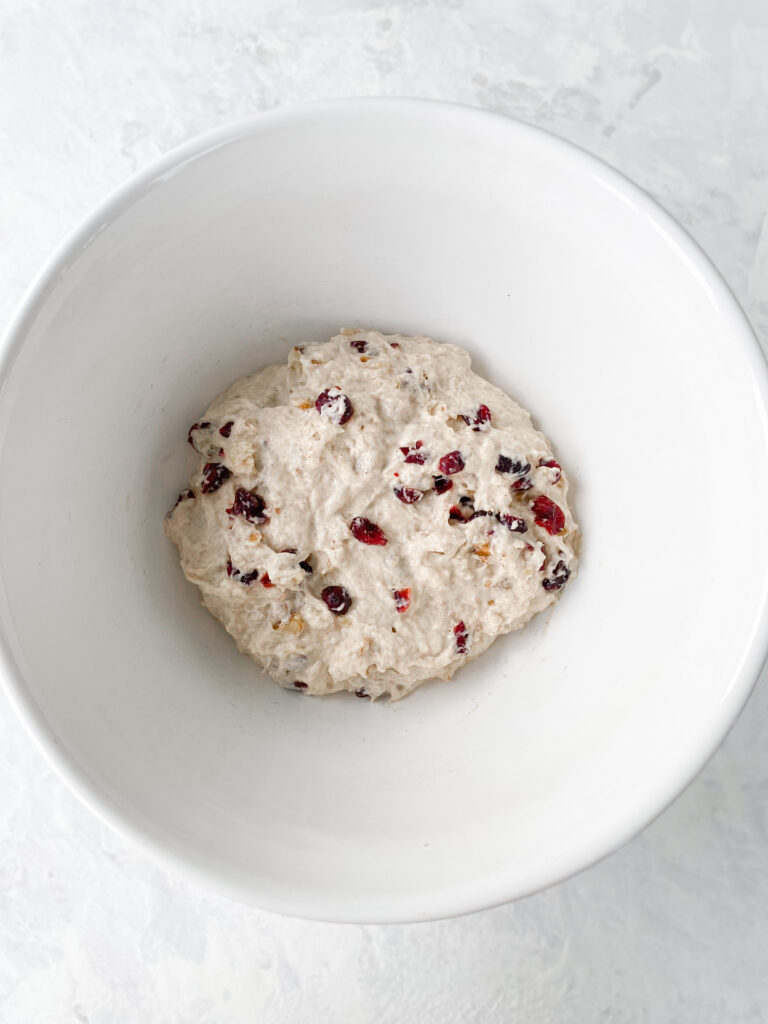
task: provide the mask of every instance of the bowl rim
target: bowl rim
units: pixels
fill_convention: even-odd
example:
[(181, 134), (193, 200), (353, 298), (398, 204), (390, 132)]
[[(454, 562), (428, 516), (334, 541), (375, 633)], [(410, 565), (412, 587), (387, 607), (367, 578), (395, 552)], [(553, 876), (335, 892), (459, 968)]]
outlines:
[[(724, 740), (747, 701), (768, 656), (768, 590), (764, 590), (753, 633), (720, 701), (720, 713), (699, 738), (683, 765), (637, 803), (629, 820), (613, 825), (608, 842), (593, 840), (589, 849), (578, 848), (522, 885), (510, 877), (490, 887), (451, 885), (416, 898), (406, 897), (394, 903), (382, 896), (371, 900), (352, 894), (346, 903), (301, 890), (288, 901), (268, 890), (230, 881), (204, 860), (112, 797), (60, 744), (54, 730), (28, 688), (5, 631), (7, 604), (4, 586), (0, 578), (0, 684), (34, 741), (62, 780), (97, 817), (159, 863), (225, 896), (268, 911), (305, 919), (341, 923), (404, 923), (442, 919), (479, 911), (539, 892), (575, 875), (608, 857), (656, 819), (688, 787)], [(650, 221), (709, 288), (734, 338), (734, 350), (747, 360), (768, 424), (768, 364), (749, 320), (729, 286), (697, 242), (661, 205), (632, 180), (580, 146), (524, 121), (479, 107), (449, 101), (411, 97), (354, 97), (339, 99), (324, 99), (272, 109), (203, 133), (170, 150), (111, 191), (55, 249), (26, 290), (0, 341), (0, 405), (12, 370), (32, 322), (66, 266), (72, 263), (104, 229), (114, 223), (148, 188), (180, 171), (187, 163), (245, 136), (262, 134), (278, 125), (360, 111), (386, 110), (429, 118), (437, 114), (456, 124), (485, 121), (489, 132), (516, 132), (589, 171)]]

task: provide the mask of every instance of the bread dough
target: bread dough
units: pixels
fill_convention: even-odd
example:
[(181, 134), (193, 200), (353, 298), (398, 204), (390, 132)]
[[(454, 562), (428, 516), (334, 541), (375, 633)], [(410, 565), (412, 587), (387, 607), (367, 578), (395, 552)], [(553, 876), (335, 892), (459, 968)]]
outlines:
[(568, 483), (545, 437), (532, 426), (530, 415), (504, 393), (471, 371), (467, 351), (425, 338), (345, 329), (328, 343), (294, 347), (286, 365), (273, 366), (239, 380), (215, 400), (188, 436), (200, 459), (189, 486), (166, 518), (167, 535), (178, 546), (185, 575), (201, 589), (204, 604), (246, 652), (281, 685), (317, 695), (346, 689), (360, 696), (401, 698), (427, 679), (451, 677), (458, 667), (481, 654), (500, 635), (519, 628), (557, 599), (576, 566), (577, 529), (566, 501)]

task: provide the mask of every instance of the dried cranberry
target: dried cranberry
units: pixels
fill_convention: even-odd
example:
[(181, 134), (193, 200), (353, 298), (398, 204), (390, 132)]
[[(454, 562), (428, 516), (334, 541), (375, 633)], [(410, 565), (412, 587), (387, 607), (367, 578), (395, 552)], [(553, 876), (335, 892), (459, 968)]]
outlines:
[(261, 525), (269, 522), (269, 518), (265, 514), (265, 501), (261, 496), (253, 491), (238, 487), (235, 494), (235, 498), (231, 507), (226, 510), (228, 514), (233, 516), (240, 515), (253, 525)]
[(355, 517), (350, 524), (350, 529), (355, 539), (365, 544), (382, 546), (387, 544), (387, 538), (382, 529), (376, 524), (364, 517)]
[(389, 343), (391, 347), (396, 349), (400, 347), (399, 343), (395, 342), (391, 342)]
[(229, 469), (225, 466), (219, 463), (207, 463), (203, 466), (201, 485), (201, 489), (202, 493), (212, 493), (218, 490), (222, 486), (224, 482), (231, 474)]
[(478, 431), (488, 429), (491, 423), (491, 410), (482, 403), (474, 413), (465, 414), (461, 414), (461, 418), (466, 424), (471, 426), (474, 431)]
[(227, 564), (227, 577), (236, 577), (240, 576), (240, 570), (239, 570), (233, 566), (231, 561), (228, 557)]
[(243, 573), (240, 577), (240, 581), (242, 584), (249, 585), (258, 581), (259, 577), (259, 573), (257, 569), (247, 573)]
[(350, 346), (357, 350), (361, 354), (367, 351), (368, 346), (366, 340), (362, 339), (355, 339), (350, 341)]
[(354, 690), (354, 695), (358, 698), (366, 698), (370, 699), (370, 695), (362, 688)]
[(409, 464), (424, 465), (430, 457), (430, 454), (426, 452), (411, 452), (405, 457), (404, 461)]
[(438, 464), (438, 468), (443, 475), (452, 475), (464, 469), (465, 465), (461, 452), (455, 450), (441, 457)]
[(271, 580), (268, 573), (265, 572), (261, 579), (262, 587), (269, 588), (274, 586), (274, 584)]
[(419, 501), (423, 496), (423, 491), (416, 488), (411, 488), (403, 486), (398, 486), (394, 488), (395, 496), (402, 502), (408, 504), (412, 504)]
[(441, 476), (434, 477), (434, 489), (437, 494), (442, 494), (450, 490), (453, 486), (453, 481)]
[(553, 477), (552, 483), (555, 484), (560, 480), (562, 470), (560, 464), (553, 458), (551, 459), (539, 459), (539, 467), (547, 467), (555, 470)]
[(534, 485), (530, 477), (522, 477), (514, 482), (511, 486), (512, 490), (516, 492), (523, 492), (532, 489)]
[(401, 446), (399, 450), (403, 454), (405, 463), (423, 465), (430, 458), (430, 454), (419, 450), (423, 448), (424, 441), (417, 441), (413, 446)]
[(230, 438), (231, 431), (235, 421), (227, 421), (219, 430), (220, 435), (226, 438)]
[(449, 522), (456, 522), (465, 523), (469, 521), (469, 517), (465, 515), (462, 509), (456, 505), (452, 505), (449, 511), (449, 517), (448, 515)]
[(459, 504), (463, 506), (470, 506), (474, 507), (474, 503), (472, 498), (468, 496), (462, 496), (459, 500)]
[(496, 517), (499, 523), (507, 527), (512, 532), (522, 533), (527, 532), (527, 525), (524, 519), (520, 517), (508, 514), (498, 514)]
[(313, 573), (313, 569), (311, 565), (310, 565), (308, 561), (299, 561), (299, 566), (304, 572), (311, 575)]
[(531, 468), (531, 464), (518, 459), (513, 459), (504, 455), (499, 455), (496, 466), (496, 471), (500, 473), (505, 473), (515, 475), (522, 475), (528, 472)]
[(546, 591), (555, 591), (560, 589), (567, 581), (570, 575), (570, 570), (561, 559), (556, 565), (551, 575), (542, 579), (542, 585)]
[(351, 606), (352, 600), (346, 589), (337, 585), (325, 587), (321, 593), (321, 598), (332, 613), (336, 615), (343, 615), (347, 613)]
[(403, 613), (408, 610), (411, 600), (411, 593), (410, 588), (404, 588), (404, 589), (392, 591), (395, 602), (395, 608), (398, 613)]
[(208, 429), (211, 427), (211, 423), (207, 421), (203, 422), (193, 423), (189, 429), (188, 436), (188, 442), (195, 450), (199, 452), (193, 440), (193, 433), (198, 430)]
[(295, 554), (297, 553), (297, 549), (293, 548), (288, 548), (284, 549), (281, 549), (281, 553), (286, 553)]
[(468, 636), (466, 627), (463, 621), (459, 621), (453, 628), (458, 653), (463, 654), (467, 652)]
[(315, 402), (315, 407), (318, 413), (339, 425), (346, 423), (353, 415), (353, 407), (349, 399), (338, 387), (334, 386), (323, 391), (317, 398)]
[(477, 510), (472, 512), (470, 519), (473, 520), (480, 517), (486, 517), (492, 514), (489, 511), (480, 509), (482, 510)]
[(293, 681), (293, 686), (298, 689), (306, 689), (308, 684), (306, 682), (298, 680)]
[(565, 526), (565, 516), (561, 508), (544, 495), (540, 495), (531, 503), (531, 508), (534, 514), (534, 520), (537, 525), (545, 529), (550, 535), (555, 535), (561, 532)]

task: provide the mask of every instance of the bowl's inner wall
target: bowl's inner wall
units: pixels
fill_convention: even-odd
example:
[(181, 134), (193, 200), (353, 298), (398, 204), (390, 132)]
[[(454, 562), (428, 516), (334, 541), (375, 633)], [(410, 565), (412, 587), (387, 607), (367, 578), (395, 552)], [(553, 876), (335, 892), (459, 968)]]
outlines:
[[(324, 119), (304, 115), (235, 139), (154, 182), (122, 206), (72, 258), (40, 304), (6, 385), (3, 409), (0, 563), (6, 596), (6, 629), (30, 691), (63, 750), (124, 815), (195, 862), (286, 909), (313, 906), (414, 907), (441, 891), (516, 895), (603, 851), (659, 807), (713, 733), (765, 598), (766, 423), (746, 358), (733, 340), (735, 320), (688, 259), (597, 167), (542, 136), (447, 110), (404, 117), (381, 108), (375, 116), (346, 111)], [(432, 684), (398, 705), (285, 693), (263, 678), (201, 606), (162, 530), (162, 519), (191, 470), (185, 432), (217, 392), (237, 377), (284, 358), (291, 344), (325, 339), (343, 324), (424, 333), (468, 347), (479, 371), (530, 408), (572, 477), (574, 511), (584, 530), (583, 569), (552, 615), (503, 640), (450, 683)]]

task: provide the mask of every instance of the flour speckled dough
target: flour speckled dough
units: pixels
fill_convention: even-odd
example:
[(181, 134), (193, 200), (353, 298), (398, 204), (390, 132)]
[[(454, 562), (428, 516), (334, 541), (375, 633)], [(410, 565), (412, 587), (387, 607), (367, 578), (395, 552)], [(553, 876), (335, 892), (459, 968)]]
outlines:
[(185, 575), (201, 589), (204, 604), (246, 652), (281, 685), (316, 695), (347, 689), (360, 696), (401, 698), (428, 679), (449, 679), (459, 667), (482, 653), (500, 635), (519, 628), (556, 600), (576, 568), (578, 531), (566, 502), (567, 481), (545, 437), (533, 428), (529, 414), (504, 393), (471, 371), (469, 355), (462, 349), (425, 338), (345, 329), (329, 342), (293, 348), (287, 365), (272, 366), (237, 381), (216, 399), (189, 435), (200, 461), (190, 483), (166, 519), (166, 534), (178, 546)]

